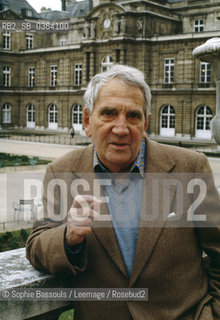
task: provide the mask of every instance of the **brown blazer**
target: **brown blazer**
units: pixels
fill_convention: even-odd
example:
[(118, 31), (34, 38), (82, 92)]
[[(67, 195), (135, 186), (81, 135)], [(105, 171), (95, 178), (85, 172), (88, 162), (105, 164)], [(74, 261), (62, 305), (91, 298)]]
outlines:
[[(75, 314), (75, 320), (110, 320), (114, 319), (121, 320), (190, 320), (194, 319), (207, 320), (220, 319), (220, 230), (219, 226), (220, 214), (220, 199), (215, 187), (208, 162), (204, 155), (181, 148), (162, 145), (146, 139), (146, 171), (149, 175), (145, 187), (146, 196), (143, 205), (136, 254), (131, 275), (128, 277), (123, 260), (111, 222), (106, 226), (98, 222), (94, 222), (93, 232), (87, 236), (81, 259), (81, 265), (77, 267), (71, 264), (66, 255), (64, 247), (65, 218), (74, 198), (73, 189), (70, 184), (78, 178), (86, 178), (89, 183), (90, 188), (78, 189), (79, 193), (92, 194), (93, 168), (93, 146), (86, 147), (69, 153), (49, 165), (45, 178), (45, 190), (43, 200), (46, 218), (50, 219), (50, 208), (54, 208), (60, 222), (56, 223), (46, 220), (36, 224), (27, 242), (27, 256), (31, 263), (37, 268), (46, 270), (53, 274), (69, 272), (73, 287), (86, 288), (148, 288), (149, 298), (147, 302), (124, 301), (104, 302), (74, 302)], [(197, 199), (199, 191), (196, 187), (192, 190), (178, 189), (183, 196), (183, 205), (179, 210), (176, 180), (182, 179), (183, 185), (187, 182), (188, 189), (188, 173), (197, 178), (196, 173), (207, 173), (204, 177), (208, 192), (202, 202), (196, 209), (196, 214), (206, 214), (210, 228), (202, 226), (194, 228), (194, 223), (186, 221), (186, 217), (193, 198)], [(52, 178), (63, 179), (65, 184), (63, 195), (66, 194), (66, 202), (60, 210), (60, 201), (61, 193), (59, 188), (55, 189), (55, 197), (51, 196), (46, 190), (48, 183)], [(161, 190), (164, 179), (170, 179), (171, 174), (174, 184), (165, 200)], [(158, 192), (159, 198), (155, 203), (152, 193), (152, 179), (158, 176), (159, 185)], [(150, 215), (155, 205), (159, 205), (159, 213), (156, 221), (144, 218)], [(205, 270), (202, 258), (202, 251), (206, 252), (211, 261), (209, 269)], [(181, 210), (181, 218), (176, 221), (168, 218), (167, 214)], [(103, 203), (100, 214), (108, 214), (107, 205)], [(55, 199), (55, 204), (49, 205), (51, 198)], [(164, 203), (166, 199), (166, 210)], [(60, 214), (65, 214), (60, 218)]]

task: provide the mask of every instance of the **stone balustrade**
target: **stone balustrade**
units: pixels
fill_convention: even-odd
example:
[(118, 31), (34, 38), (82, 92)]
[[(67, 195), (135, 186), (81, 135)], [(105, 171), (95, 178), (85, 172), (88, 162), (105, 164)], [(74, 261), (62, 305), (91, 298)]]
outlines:
[(73, 145), (79, 145), (90, 144), (92, 140), (89, 137), (85, 136), (76, 136), (73, 138), (70, 137), (70, 135), (50, 135), (52, 136), (47, 135), (43, 136), (33, 135), (26, 136), (22, 135), (13, 135), (4, 137), (4, 139), (14, 140), (25, 141), (33, 142), (50, 143), (54, 144)]
[[(0, 290), (7, 290), (19, 288), (63, 288), (68, 287), (68, 280), (67, 276), (54, 277), (46, 273), (34, 269), (25, 256), (25, 248), (22, 248), (0, 253)], [(61, 313), (66, 310), (72, 308), (71, 302), (67, 301), (18, 301), (9, 300), (5, 301), (0, 301), (0, 319), (9, 320), (21, 320), (25, 319), (42, 320), (57, 320)]]

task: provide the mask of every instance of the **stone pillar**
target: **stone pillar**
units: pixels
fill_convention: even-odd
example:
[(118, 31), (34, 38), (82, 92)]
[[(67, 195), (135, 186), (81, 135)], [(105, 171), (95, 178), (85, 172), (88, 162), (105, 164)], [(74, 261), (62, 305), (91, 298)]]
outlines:
[(86, 52), (84, 52), (83, 57), (83, 65), (82, 80), (82, 85), (85, 86), (86, 86), (87, 82), (86, 80), (87, 74), (87, 57)]
[(96, 35), (96, 25), (94, 21), (91, 21), (90, 28), (90, 37), (91, 39), (95, 39)]
[(205, 42), (203, 45), (199, 46), (193, 50), (193, 55), (199, 58), (200, 58), (201, 61), (208, 62), (211, 64), (215, 73), (216, 81), (216, 116), (213, 118), (212, 123), (212, 134), (218, 145), (220, 145), (220, 38), (212, 38)]
[(95, 74), (95, 52), (91, 52), (90, 63), (90, 80)]

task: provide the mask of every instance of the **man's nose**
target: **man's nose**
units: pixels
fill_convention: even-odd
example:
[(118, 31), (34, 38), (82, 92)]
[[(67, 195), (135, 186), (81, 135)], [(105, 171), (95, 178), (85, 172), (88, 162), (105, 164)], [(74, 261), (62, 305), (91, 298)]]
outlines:
[(113, 133), (118, 135), (121, 136), (127, 135), (129, 133), (129, 129), (127, 124), (127, 120), (125, 115), (120, 115), (115, 119), (114, 123), (114, 127), (113, 125), (112, 131)]

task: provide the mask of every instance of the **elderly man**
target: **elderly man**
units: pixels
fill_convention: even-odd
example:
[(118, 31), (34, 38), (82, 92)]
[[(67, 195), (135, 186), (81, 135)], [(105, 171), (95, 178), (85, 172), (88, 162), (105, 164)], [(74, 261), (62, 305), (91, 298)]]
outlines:
[[(149, 109), (151, 97), (149, 88), (145, 82), (143, 74), (135, 68), (115, 64), (110, 70), (94, 76), (85, 93), (84, 126), (87, 136), (92, 137), (93, 145), (73, 151), (52, 163), (48, 167), (44, 182), (44, 220), (36, 223), (27, 242), (27, 257), (36, 268), (46, 270), (53, 274), (68, 273), (73, 288), (148, 288), (148, 301), (127, 300), (121, 301), (74, 301), (75, 320), (115, 319), (120, 320), (165, 320), (220, 319), (220, 231), (219, 226), (220, 202), (206, 157), (202, 154), (176, 147), (161, 145), (148, 139), (146, 133), (150, 117)], [(204, 251), (209, 257), (209, 266), (205, 268), (202, 257)]]

